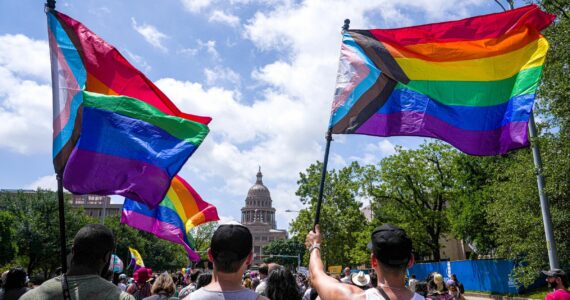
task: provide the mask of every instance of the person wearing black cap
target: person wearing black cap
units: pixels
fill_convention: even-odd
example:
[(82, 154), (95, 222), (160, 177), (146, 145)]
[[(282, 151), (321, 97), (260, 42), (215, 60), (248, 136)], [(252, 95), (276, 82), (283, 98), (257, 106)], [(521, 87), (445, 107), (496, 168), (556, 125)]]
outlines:
[(314, 231), (309, 232), (306, 238), (306, 244), (308, 248), (310, 258), (309, 263), (310, 278), (321, 299), (370, 299), (399, 300), (424, 300), (423, 296), (412, 292), (405, 287), (405, 276), (407, 268), (411, 268), (414, 262), (414, 257), (412, 253), (412, 241), (406, 234), (404, 230), (389, 224), (385, 224), (376, 228), (371, 235), (371, 241), (368, 245), (371, 250), (371, 264), (377, 275), (377, 287), (368, 289), (364, 291), (356, 286), (343, 284), (325, 274), (320, 251), (321, 237), (319, 225), (316, 225)]
[(570, 300), (570, 292), (567, 290), (568, 286), (568, 278), (566, 274), (563, 270), (559, 269), (551, 269), (553, 270), (543, 271), (541, 272), (547, 276), (546, 280), (549, 288), (554, 289), (552, 293), (547, 294), (545, 298), (547, 300)]
[(209, 260), (213, 263), (213, 270), (211, 283), (199, 289), (187, 296), (184, 300), (214, 300), (218, 299), (233, 300), (257, 300), (267, 299), (266, 297), (258, 295), (252, 290), (243, 288), (241, 284), (243, 274), (246, 269), (253, 259), (253, 239), (249, 229), (238, 223), (234, 224), (228, 224), (219, 226), (212, 236), (210, 247), (207, 252)]

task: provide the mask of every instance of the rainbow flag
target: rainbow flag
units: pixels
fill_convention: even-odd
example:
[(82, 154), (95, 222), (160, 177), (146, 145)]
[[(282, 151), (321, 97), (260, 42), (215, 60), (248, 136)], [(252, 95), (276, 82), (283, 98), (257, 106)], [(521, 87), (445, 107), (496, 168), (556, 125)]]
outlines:
[(131, 260), (130, 261), (129, 266), (134, 266), (134, 271), (135, 271), (143, 267), (145, 267), (144, 264), (142, 257), (138, 251), (136, 249), (129, 247), (129, 251), (131, 256)]
[(505, 12), (474, 17), (456, 21), (393, 29), (349, 30), (344, 33), (335, 95), (329, 127), (333, 133), (356, 134), (379, 136), (420, 136), (438, 138), (471, 155), (492, 155), (503, 154), (511, 150), (528, 146), (528, 135), (527, 128), (549, 43), (539, 32), (551, 24), (555, 17), (542, 11), (534, 4)]
[[(212, 118), (190, 115), (182, 112), (143, 74), (129, 63), (118, 51), (79, 22), (55, 10), (47, 11), (51, 60), (54, 110), (53, 159), (56, 172), (63, 175), (64, 185), (69, 191), (79, 194), (117, 194), (144, 202), (152, 207), (163, 199), (172, 178), (205, 137), (208, 131), (207, 125)], [(181, 128), (192, 129), (184, 132), (174, 127), (176, 122), (183, 124)], [(96, 105), (100, 100), (105, 106)]]
[(178, 176), (174, 176), (171, 185), (163, 201), (154, 209), (152, 209), (141, 203), (126, 198), (123, 206), (121, 222), (130, 226), (153, 234), (160, 238), (179, 244), (183, 245), (188, 254), (189, 258), (193, 261), (200, 261), (200, 256), (192, 249), (195, 249), (195, 242), (190, 233), (191, 229), (199, 225), (207, 222), (219, 220), (216, 207), (204, 201), (200, 196), (185, 180)]

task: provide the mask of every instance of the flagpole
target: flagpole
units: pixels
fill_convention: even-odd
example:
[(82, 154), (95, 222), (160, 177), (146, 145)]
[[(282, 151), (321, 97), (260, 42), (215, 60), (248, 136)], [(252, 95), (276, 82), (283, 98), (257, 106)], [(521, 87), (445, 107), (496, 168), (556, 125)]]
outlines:
[(321, 176), (319, 191), (316, 210), (315, 217), (315, 221), (314, 223), (315, 227), (318, 223), (319, 225), (321, 207), (323, 196), (324, 186), (326, 178), (328, 160), (329, 156), (330, 144), (332, 140), (332, 129), (328, 128), (330, 129), (327, 131), (326, 140), (326, 145)]
[[(329, 156), (330, 144), (332, 140), (332, 128), (329, 128), (326, 135), (326, 144), (324, 157), (323, 162), (323, 166), (321, 176), (319, 191), (317, 202), (317, 206), (316, 208), (314, 225), (319, 224), (320, 218), (320, 214), (324, 190), (324, 186), (326, 179), (327, 168)], [(342, 28), (343, 33), (349, 29), (350, 21), (349, 19), (345, 19), (344, 24)]]
[[(58, 188), (57, 192), (58, 200), (59, 224), (60, 246), (60, 254), (62, 273), (64, 275), (67, 271), (66, 238), (65, 219), (64, 200), (63, 185), (63, 181), (61, 171), (56, 174)], [(46, 0), (44, 7), (46, 13), (50, 11), (55, 10), (56, 6), (56, 0)], [(56, 80), (54, 73), (52, 71), (52, 81)]]
[(542, 172), (543, 171), (541, 157), (537, 140), (537, 131), (533, 112), (531, 112), (528, 126), (532, 149), (533, 157), (537, 179), (538, 190), (541, 208), (544, 227), (549, 260), (550, 269), (558, 269), (559, 265), (558, 261), (555, 241), (553, 231), (549, 203), (544, 191), (544, 178)]

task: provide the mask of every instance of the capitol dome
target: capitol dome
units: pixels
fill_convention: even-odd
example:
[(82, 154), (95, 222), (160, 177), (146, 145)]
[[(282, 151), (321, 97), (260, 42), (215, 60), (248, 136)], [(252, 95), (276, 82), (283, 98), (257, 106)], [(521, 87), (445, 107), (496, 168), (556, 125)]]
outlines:
[(260, 167), (256, 176), (257, 179), (254, 185), (249, 190), (245, 202), (245, 207), (241, 208), (242, 214), (242, 224), (251, 224), (256, 223), (267, 224), (274, 228), (275, 228), (275, 210), (272, 206), (272, 201), (269, 189), (264, 185), (262, 180), (263, 176), (261, 172), (261, 168)]

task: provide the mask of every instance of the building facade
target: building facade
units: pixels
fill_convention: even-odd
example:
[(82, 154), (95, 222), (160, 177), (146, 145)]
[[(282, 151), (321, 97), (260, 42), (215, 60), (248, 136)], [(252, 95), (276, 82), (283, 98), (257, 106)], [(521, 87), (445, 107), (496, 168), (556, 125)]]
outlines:
[(251, 231), (253, 238), (253, 244), (255, 256), (253, 264), (261, 264), (263, 257), (263, 253), (262, 248), (272, 241), (280, 239), (287, 239), (287, 234), (286, 230), (277, 229), (275, 217), (275, 208), (272, 207), (272, 201), (269, 190), (263, 183), (261, 170), (259, 169), (256, 182), (249, 190), (245, 200), (245, 205), (241, 210), (242, 214), (241, 223)]
[(84, 195), (77, 195), (73, 194), (70, 202), (71, 206), (76, 207), (82, 207), (87, 215), (96, 218), (100, 220), (100, 222), (104, 223), (104, 218), (111, 216), (120, 216), (122, 209), (122, 204), (111, 204), (111, 199), (109, 196), (91, 195), (92, 194)]

